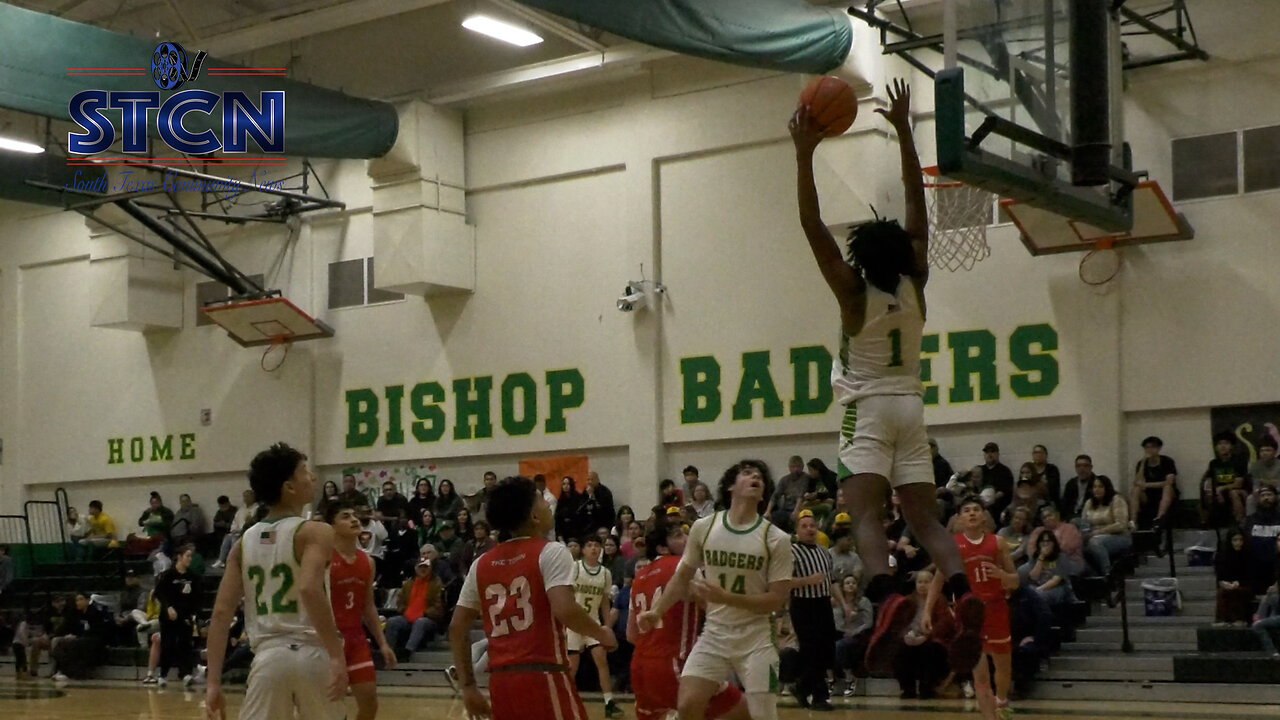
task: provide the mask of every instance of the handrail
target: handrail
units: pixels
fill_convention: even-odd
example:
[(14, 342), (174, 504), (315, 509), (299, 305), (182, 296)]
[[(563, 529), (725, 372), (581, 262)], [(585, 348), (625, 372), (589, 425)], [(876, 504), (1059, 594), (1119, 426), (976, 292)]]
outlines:
[(0, 520), (16, 520), (20, 522), (22, 526), (26, 540), (26, 546), (28, 557), (30, 571), (34, 574), (35, 561), (33, 544), (29, 521), (27, 515), (7, 514), (0, 515)]
[(57, 534), (56, 542), (61, 545), (64, 559), (66, 559), (67, 547), (67, 531), (62, 508), (56, 500), (29, 500), (24, 503), (24, 513), (28, 519), (28, 526), (29, 530), (32, 523), (32, 507), (45, 507), (52, 506), (55, 526), (49, 529), (48, 523), (43, 522), (37, 525), (36, 532), (31, 534), (33, 538), (38, 536), (42, 542), (48, 542), (45, 531), (50, 536)]

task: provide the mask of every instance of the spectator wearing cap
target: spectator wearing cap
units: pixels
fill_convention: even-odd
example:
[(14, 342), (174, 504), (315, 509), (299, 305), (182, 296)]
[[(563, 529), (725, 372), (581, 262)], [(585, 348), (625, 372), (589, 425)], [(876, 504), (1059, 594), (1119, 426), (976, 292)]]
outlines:
[(433, 577), (432, 560), (421, 556), (415, 567), (414, 576), (404, 582), (397, 597), (397, 608), (401, 614), (387, 619), (385, 633), (388, 644), (402, 657), (410, 655), (435, 636), (442, 627), (445, 619), (444, 597), (441, 583)]
[(792, 455), (788, 462), (789, 473), (779, 479), (774, 492), (769, 501), (765, 514), (772, 523), (789, 533), (794, 527), (792, 520), (793, 514), (808, 488), (809, 478), (805, 471), (804, 461), (799, 455)]
[(1031, 450), (1031, 462), (1035, 470), (1036, 475), (1042, 480), (1047, 493), (1045, 499), (1056, 504), (1060, 502), (1062, 489), (1061, 484), (1061, 476), (1059, 468), (1048, 461), (1048, 452), (1046, 446), (1037, 443)]
[(148, 638), (152, 630), (158, 627), (158, 621), (149, 621), (146, 611), (150, 593), (141, 583), (136, 571), (130, 569), (125, 572), (125, 588), (120, 592), (119, 610), (115, 618), (115, 622), (120, 631), (119, 635), (122, 640), (136, 633), (136, 641), (140, 647), (146, 647)]
[[(1014, 477), (1011, 470), (1005, 465), (1000, 462), (1000, 450), (998, 444), (994, 442), (987, 442), (982, 449), (985, 463), (981, 466), (980, 492), (983, 496), (989, 510), (993, 516), (998, 517), (1011, 502), (1014, 488)], [(989, 501), (985, 500), (989, 494), (993, 499)], [(988, 487), (995, 492), (988, 493)]]
[(1249, 491), (1247, 463), (1244, 458), (1236, 455), (1237, 442), (1233, 433), (1224, 430), (1214, 436), (1215, 457), (1210, 461), (1201, 479), (1201, 500), (1200, 507), (1202, 524), (1221, 519), (1223, 513), (1230, 512), (1237, 524), (1243, 524), (1245, 516), (1245, 501)]
[(1248, 516), (1244, 529), (1245, 536), (1249, 546), (1250, 563), (1253, 569), (1253, 589), (1256, 594), (1265, 594), (1276, 578), (1276, 541), (1280, 534), (1280, 508), (1277, 504), (1277, 489), (1269, 485), (1260, 483), (1257, 492), (1257, 505), (1253, 513)]
[(1254, 511), (1260, 488), (1264, 486), (1269, 486), (1274, 489), (1280, 487), (1280, 462), (1277, 458), (1277, 451), (1278, 439), (1269, 434), (1263, 434), (1256, 445), (1257, 458), (1250, 466), (1248, 472), (1254, 491), (1247, 500), (1247, 510), (1250, 514)]
[(1176, 483), (1177, 469), (1173, 459), (1161, 454), (1163, 444), (1160, 438), (1150, 435), (1141, 442), (1145, 457), (1136, 464), (1130, 500), (1138, 529), (1159, 528), (1165, 524), (1166, 517), (1179, 495)]
[(1076, 474), (1064, 484), (1061, 500), (1059, 507), (1063, 520), (1070, 521), (1080, 516), (1083, 503), (1090, 497), (1092, 487), (1097, 476), (1093, 473), (1093, 464), (1090, 456), (1086, 454), (1081, 454), (1075, 457), (1074, 466)]
[(797, 517), (797, 534), (793, 536), (793, 543), (799, 532), (799, 521), (805, 518), (814, 518), (814, 524), (815, 534), (813, 542), (824, 549), (830, 548), (831, 543), (828, 535), (818, 528), (818, 520), (813, 511), (808, 509), (800, 511)]

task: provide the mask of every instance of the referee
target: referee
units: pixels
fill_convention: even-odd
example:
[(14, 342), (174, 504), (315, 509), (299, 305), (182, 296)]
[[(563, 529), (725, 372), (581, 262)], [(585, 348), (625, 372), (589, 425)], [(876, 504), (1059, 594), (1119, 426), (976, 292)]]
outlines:
[(834, 622), (832, 599), (833, 592), (840, 600), (838, 587), (832, 585), (832, 558), (828, 551), (815, 543), (819, 529), (810, 509), (799, 512), (795, 541), (792, 546), (794, 564), (790, 606), (790, 615), (799, 645), (800, 665), (795, 696), (801, 707), (823, 712), (834, 710), (829, 701), (827, 671), (834, 666), (836, 630)]

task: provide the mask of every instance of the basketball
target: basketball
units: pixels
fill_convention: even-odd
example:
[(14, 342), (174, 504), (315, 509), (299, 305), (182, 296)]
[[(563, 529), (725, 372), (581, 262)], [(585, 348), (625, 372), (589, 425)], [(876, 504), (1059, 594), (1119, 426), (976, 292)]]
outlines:
[(799, 105), (808, 107), (811, 116), (816, 126), (821, 129), (824, 137), (832, 137), (842, 134), (850, 127), (856, 118), (858, 107), (857, 100), (851, 87), (840, 79), (828, 75), (811, 81), (805, 88), (800, 97)]

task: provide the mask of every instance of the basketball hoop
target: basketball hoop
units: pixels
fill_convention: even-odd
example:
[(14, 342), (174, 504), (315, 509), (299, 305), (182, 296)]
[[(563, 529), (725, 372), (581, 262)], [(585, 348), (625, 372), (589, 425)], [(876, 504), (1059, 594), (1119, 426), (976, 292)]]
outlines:
[(960, 269), (971, 270), (977, 262), (990, 256), (990, 249), (987, 243), (987, 227), (990, 223), (994, 196), (988, 191), (939, 176), (938, 167), (934, 166), (923, 170), (929, 225), (928, 261), (932, 267), (943, 268), (953, 272)]
[(1097, 287), (1102, 286), (1114, 279), (1121, 268), (1121, 257), (1115, 246), (1115, 238), (1105, 238), (1097, 241), (1092, 249), (1081, 259), (1078, 270), (1081, 281), (1088, 285)]
[(271, 339), (271, 343), (265, 348), (260, 361), (260, 366), (263, 371), (268, 372), (273, 372), (281, 367), (287, 358), (289, 350), (291, 344), (286, 336), (279, 336)]

